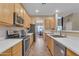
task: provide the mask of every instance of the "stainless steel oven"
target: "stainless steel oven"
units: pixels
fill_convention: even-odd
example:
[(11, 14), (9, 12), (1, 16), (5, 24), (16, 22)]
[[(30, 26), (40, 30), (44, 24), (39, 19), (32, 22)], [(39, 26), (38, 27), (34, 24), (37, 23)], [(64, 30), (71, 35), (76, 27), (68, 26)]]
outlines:
[(22, 51), (23, 49), (22, 53), (23, 51), (22, 55), (25, 56), (26, 56), (27, 52), (29, 48), (30, 38), (28, 35), (26, 38), (23, 38), (23, 42), (22, 45), (23, 43), (22, 47), (23, 45)]

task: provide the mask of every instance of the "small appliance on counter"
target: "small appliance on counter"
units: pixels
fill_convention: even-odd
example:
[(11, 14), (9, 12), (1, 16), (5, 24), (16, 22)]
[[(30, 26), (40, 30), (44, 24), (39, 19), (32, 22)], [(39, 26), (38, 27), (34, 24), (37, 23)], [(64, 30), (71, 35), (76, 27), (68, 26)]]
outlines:
[(6, 33), (6, 37), (7, 39), (10, 38), (19, 38), (20, 36), (19, 37), (19, 32), (17, 31), (8, 31), (7, 29)]

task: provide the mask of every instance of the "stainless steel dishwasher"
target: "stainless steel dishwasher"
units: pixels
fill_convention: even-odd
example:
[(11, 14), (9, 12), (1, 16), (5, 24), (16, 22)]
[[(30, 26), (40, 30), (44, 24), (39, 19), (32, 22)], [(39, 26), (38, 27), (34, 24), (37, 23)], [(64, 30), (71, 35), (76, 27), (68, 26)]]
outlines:
[(54, 50), (55, 48), (54, 52), (54, 56), (65, 56), (66, 54), (66, 48), (60, 43), (56, 41), (55, 40)]

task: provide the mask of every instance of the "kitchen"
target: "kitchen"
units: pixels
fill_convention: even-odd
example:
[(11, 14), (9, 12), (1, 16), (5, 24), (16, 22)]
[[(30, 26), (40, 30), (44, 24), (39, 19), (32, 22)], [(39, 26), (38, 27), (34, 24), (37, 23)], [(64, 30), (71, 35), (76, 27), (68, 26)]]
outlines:
[(69, 4), (71, 3), (59, 3), (61, 4), (57, 3), (34, 3), (36, 4), (30, 3), (3, 3), (1, 4), (0, 2), (0, 34), (1, 32), (0, 37), (0, 56), (78, 56), (79, 54), (78, 44), (79, 34), (79, 28), (78, 24), (79, 20), (78, 21), (79, 17), (79, 7), (78, 9), (79, 4), (77, 3)]

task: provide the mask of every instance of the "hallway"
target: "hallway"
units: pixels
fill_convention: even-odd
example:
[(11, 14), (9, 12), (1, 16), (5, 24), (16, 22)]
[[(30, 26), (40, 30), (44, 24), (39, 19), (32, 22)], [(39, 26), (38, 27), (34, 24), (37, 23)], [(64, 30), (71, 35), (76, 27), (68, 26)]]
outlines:
[(29, 53), (29, 56), (51, 56), (51, 55), (46, 45), (44, 40), (42, 40), (44, 39), (38, 36), (37, 38), (36, 36), (36, 42), (33, 44)]

